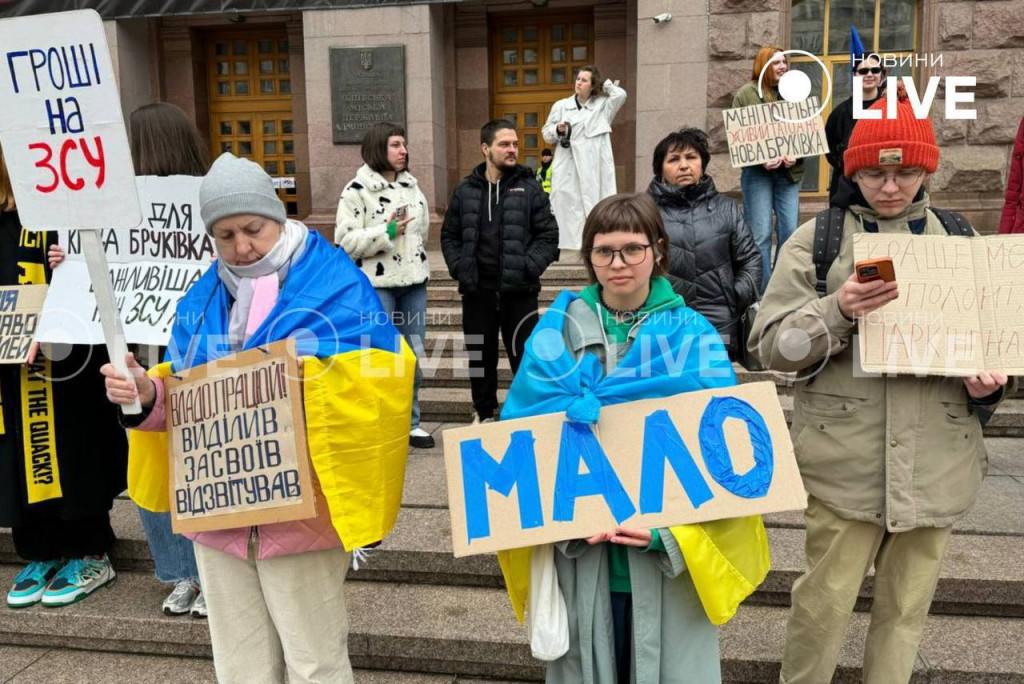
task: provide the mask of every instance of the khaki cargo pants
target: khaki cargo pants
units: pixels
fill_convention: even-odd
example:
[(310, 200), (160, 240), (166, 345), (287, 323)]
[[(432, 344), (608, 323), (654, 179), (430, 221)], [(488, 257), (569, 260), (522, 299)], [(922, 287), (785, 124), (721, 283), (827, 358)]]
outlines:
[(806, 551), (808, 569), (794, 584), (780, 679), (781, 684), (827, 684), (831, 682), (862, 580), (873, 564), (875, 568), (873, 604), (864, 655), (863, 680), (864, 684), (907, 684), (911, 676), (929, 607), (932, 600), (952, 528), (920, 528), (900, 533), (891, 533), (878, 525), (839, 518), (811, 496), (805, 515), (807, 532)]

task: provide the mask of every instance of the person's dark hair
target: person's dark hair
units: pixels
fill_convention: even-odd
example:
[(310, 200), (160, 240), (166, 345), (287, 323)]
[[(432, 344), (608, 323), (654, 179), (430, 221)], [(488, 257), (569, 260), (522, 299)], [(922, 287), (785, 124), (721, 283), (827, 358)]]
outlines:
[(668, 239), (661, 214), (654, 201), (647, 192), (632, 194), (617, 194), (604, 199), (594, 206), (587, 218), (583, 229), (581, 255), (591, 283), (598, 282), (591, 259), (591, 255), (596, 235), (620, 231), (643, 235), (651, 245), (655, 261), (652, 277), (664, 275), (668, 272)]
[(598, 68), (594, 65), (586, 65), (581, 67), (577, 70), (577, 74), (582, 71), (588, 71), (591, 75), (592, 88), (591, 95), (599, 95), (603, 94), (603, 87), (604, 80)]
[[(390, 137), (399, 136), (406, 138), (405, 128), (397, 124), (388, 122), (379, 122), (372, 125), (365, 133), (362, 141), (361, 150), (362, 159), (375, 172), (395, 171), (388, 162), (388, 145)], [(406, 169), (409, 164), (409, 158), (407, 154)]]
[(881, 74), (883, 78), (887, 75), (887, 70), (885, 65), (878, 54), (872, 53), (857, 56), (851, 63), (851, 71), (854, 72), (861, 66), (861, 64), (870, 61), (877, 62), (877, 66), (882, 69)]
[(209, 168), (209, 157), (207, 149), (194, 125), (180, 108), (170, 103), (152, 103), (136, 109), (129, 117), (130, 145), (132, 159), (136, 175), (168, 176), (173, 175), (204, 176)]
[(652, 166), (654, 176), (659, 179), (662, 174), (663, 163), (668, 154), (677, 150), (681, 151), (690, 148), (697, 152), (702, 162), (702, 172), (706, 173), (710, 158), (707, 133), (697, 128), (684, 128), (669, 134), (656, 145), (653, 155)]
[(543, 148), (540, 153), (541, 157), (546, 156), (553, 156), (553, 151), (548, 148)]
[(481, 129), (480, 136), (480, 143), (490, 146), (493, 142), (497, 132), (504, 129), (517, 130), (515, 124), (507, 119), (492, 119), (485, 124)]

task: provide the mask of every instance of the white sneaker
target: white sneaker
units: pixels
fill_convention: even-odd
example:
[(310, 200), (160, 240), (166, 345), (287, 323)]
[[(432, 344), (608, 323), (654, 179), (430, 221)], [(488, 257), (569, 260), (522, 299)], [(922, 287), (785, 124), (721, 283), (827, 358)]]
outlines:
[(200, 594), (199, 583), (195, 580), (185, 579), (177, 582), (174, 588), (170, 594), (164, 601), (162, 605), (162, 610), (165, 615), (172, 616), (179, 616), (188, 614), (192, 608), (194, 602)]
[(208, 615), (207, 605), (204, 593), (200, 592), (193, 603), (190, 612), (192, 618), (199, 619), (206, 619)]
[(414, 448), (420, 448), (427, 449), (435, 447), (435, 440), (430, 434), (421, 428), (418, 427), (410, 431), (410, 446)]
[(481, 420), (480, 415), (474, 411), (473, 416), (472, 425), (482, 424), (486, 424), (496, 422), (496, 417), (491, 417)]

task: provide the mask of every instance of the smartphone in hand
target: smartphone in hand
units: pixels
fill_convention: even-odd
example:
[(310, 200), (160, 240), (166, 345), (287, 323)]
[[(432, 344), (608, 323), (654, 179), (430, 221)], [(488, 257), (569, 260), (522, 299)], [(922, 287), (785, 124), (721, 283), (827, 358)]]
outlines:
[(895, 282), (895, 275), (893, 262), (890, 257), (883, 257), (881, 258), (871, 259), (858, 262), (855, 265), (855, 271), (858, 282), (865, 283), (877, 280), (881, 280), (885, 282)]
[(406, 219), (408, 214), (408, 205), (404, 205), (396, 209), (395, 216), (395, 221), (401, 221)]

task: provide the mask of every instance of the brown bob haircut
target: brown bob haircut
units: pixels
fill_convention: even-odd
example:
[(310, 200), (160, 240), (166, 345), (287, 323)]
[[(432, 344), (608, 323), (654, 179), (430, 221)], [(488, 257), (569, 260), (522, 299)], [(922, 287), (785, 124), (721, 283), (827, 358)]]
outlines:
[(645, 192), (633, 194), (618, 194), (606, 198), (593, 207), (587, 218), (583, 229), (581, 255), (591, 283), (598, 282), (591, 259), (591, 255), (596, 235), (621, 231), (643, 235), (651, 246), (655, 259), (652, 276), (662, 276), (668, 272), (668, 238), (660, 212), (651, 196)]
[(591, 80), (592, 88), (591, 95), (600, 95), (604, 92), (602, 87), (604, 80), (598, 68), (594, 65), (586, 65), (580, 67), (577, 71), (577, 77), (579, 72), (588, 71), (591, 75)]
[[(755, 57), (752, 70), (751, 80), (756, 83), (760, 77), (762, 70), (765, 66), (777, 53), (782, 52), (781, 48), (772, 45), (768, 45), (761, 48)], [(778, 86), (778, 80), (775, 76), (773, 69), (767, 69), (764, 75), (764, 85), (774, 87)]]
[(174, 175), (205, 176), (209, 166), (207, 149), (194, 125), (180, 108), (170, 103), (152, 103), (137, 109), (129, 116), (130, 146), (133, 165), (137, 175), (169, 176)]
[(0, 211), (13, 211), (17, 208), (10, 178), (3, 154), (2, 148), (0, 148)]
[[(370, 127), (364, 135), (361, 147), (361, 155), (363, 160), (374, 172), (381, 173), (387, 171), (399, 171), (392, 168), (388, 161), (388, 142), (391, 136), (399, 136), (406, 138), (405, 128), (397, 124), (388, 122), (378, 122)], [(409, 157), (407, 152), (406, 161), (406, 169), (409, 165)]]

